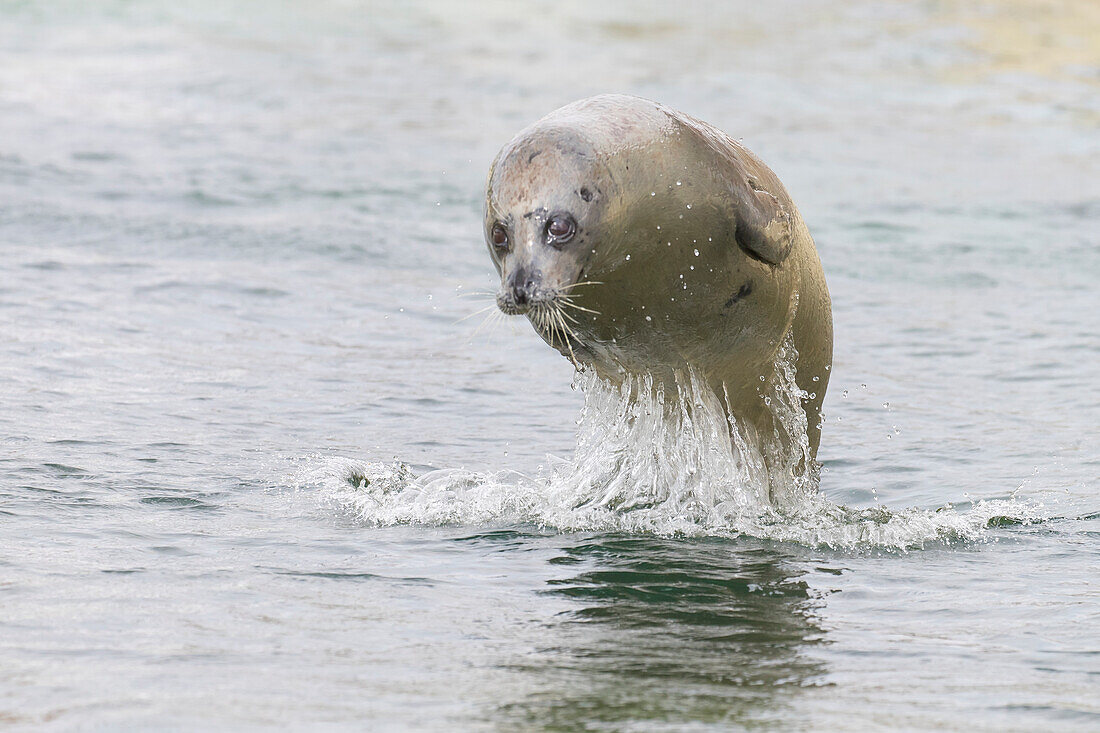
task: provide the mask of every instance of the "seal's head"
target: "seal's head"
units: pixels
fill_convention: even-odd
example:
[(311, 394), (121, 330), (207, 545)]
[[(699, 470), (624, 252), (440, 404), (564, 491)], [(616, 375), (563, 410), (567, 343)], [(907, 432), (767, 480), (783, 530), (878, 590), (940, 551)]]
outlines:
[(604, 375), (617, 371), (658, 373), (690, 366), (715, 374), (737, 361), (749, 379), (767, 370), (795, 315), (801, 268), (792, 264), (793, 235), (803, 229), (781, 184), (764, 164), (718, 130), (647, 100), (611, 95), (582, 100), (557, 110), (522, 131), (500, 151), (491, 168), (487, 185), (485, 237), (502, 282), (496, 301), (505, 314), (526, 316), (543, 339), (575, 363), (591, 364)]
[(543, 314), (560, 311), (570, 298), (569, 293), (581, 279), (593, 253), (593, 234), (598, 224), (601, 192), (594, 182), (593, 168), (599, 165), (591, 147), (572, 130), (545, 128), (519, 137), (501, 151), (490, 171), (486, 201), (485, 235), (493, 262), (501, 277), (501, 286), (496, 298), (499, 308), (508, 315), (527, 314), (537, 325)]

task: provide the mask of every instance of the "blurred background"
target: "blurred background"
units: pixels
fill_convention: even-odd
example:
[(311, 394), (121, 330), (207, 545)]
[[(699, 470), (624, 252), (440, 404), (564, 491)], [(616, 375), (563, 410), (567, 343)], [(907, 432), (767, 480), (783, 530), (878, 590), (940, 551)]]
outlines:
[[(790, 728), (844, 725), (858, 708), (870, 723), (911, 726), (1096, 726), (1097, 663), (1080, 645), (1096, 627), (1097, 481), (1100, 474), (1100, 4), (1089, 0), (772, 0), (768, 2), (19, 2), (0, 0), (0, 725), (265, 724), (318, 721), (458, 727), (720, 726), (732, 720)], [(606, 91), (643, 95), (717, 125), (758, 153), (786, 184), (816, 239), (834, 299), (835, 361), (821, 451), (824, 495), (849, 507), (913, 508), (911, 542), (940, 507), (1017, 496), (1051, 524), (985, 532), (989, 544), (888, 559), (741, 542), (632, 544), (507, 525), (505, 538), (473, 528), (372, 528), (341, 508), (329, 483), (311, 478), (337, 458), (408, 462), (416, 473), (432, 468), (534, 471), (550, 454), (570, 456), (579, 404), (569, 365), (521, 323), (474, 335), (482, 300), (463, 293), (496, 288), (480, 225), (484, 179), (493, 154), (521, 128), (566, 102)], [(671, 612), (686, 597), (715, 613), (705, 623), (758, 630), (751, 645), (707, 634)], [(598, 574), (649, 560), (669, 569), (648, 606), (632, 590), (647, 580)], [(564, 596), (547, 583), (579, 565)], [(664, 654), (665, 677), (637, 657)], [(648, 637), (641, 628), (677, 628), (680, 636)], [(751, 589), (773, 589), (777, 607)]]

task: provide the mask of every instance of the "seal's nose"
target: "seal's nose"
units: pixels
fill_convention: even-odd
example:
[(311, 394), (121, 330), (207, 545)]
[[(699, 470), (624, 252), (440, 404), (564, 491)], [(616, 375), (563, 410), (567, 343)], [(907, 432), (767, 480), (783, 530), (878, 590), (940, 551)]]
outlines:
[(516, 269), (509, 278), (508, 284), (511, 291), (514, 302), (518, 305), (527, 305), (533, 298), (538, 280), (539, 274), (537, 271), (533, 271), (521, 266)]

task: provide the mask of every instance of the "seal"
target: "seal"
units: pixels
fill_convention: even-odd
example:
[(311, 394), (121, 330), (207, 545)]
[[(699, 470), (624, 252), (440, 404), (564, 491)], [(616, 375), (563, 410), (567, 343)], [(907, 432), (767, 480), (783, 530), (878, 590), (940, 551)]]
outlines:
[(648, 373), (660, 384), (673, 385), (676, 372), (690, 369), (701, 376), (733, 417), (765, 437), (791, 435), (771, 407), (785, 368), (792, 369), (807, 423), (801, 441), (815, 459), (820, 437), (821, 410), (832, 358), (831, 302), (818, 253), (805, 223), (776, 175), (742, 144), (712, 126), (660, 104), (632, 96), (602, 95), (566, 105), (526, 128), (502, 148), (489, 169), (485, 207), (485, 237), (501, 282), (496, 304), (505, 314), (526, 316), (544, 340), (582, 369), (592, 367), (601, 378), (621, 381), (625, 375)]

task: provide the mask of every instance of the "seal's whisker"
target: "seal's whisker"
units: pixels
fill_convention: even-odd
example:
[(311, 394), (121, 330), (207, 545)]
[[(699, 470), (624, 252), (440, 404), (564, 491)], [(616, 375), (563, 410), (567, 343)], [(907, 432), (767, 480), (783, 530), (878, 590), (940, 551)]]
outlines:
[[(573, 328), (563, 323), (564, 324), (569, 336), (574, 340), (579, 342), (580, 340)], [(566, 315), (563, 311), (562, 313), (563, 316)]]
[(542, 315), (541, 327), (547, 334), (551, 344), (553, 346), (557, 336), (555, 324), (550, 317), (549, 309), (540, 308), (540, 312)]
[(566, 312), (559, 306), (557, 309), (557, 313), (567, 319), (571, 322), (575, 324), (579, 325), (579, 323), (574, 316)]
[(569, 328), (566, 323), (566, 319), (576, 324), (577, 320), (570, 314), (565, 311), (563, 306), (569, 304), (568, 297), (556, 299), (552, 303), (553, 311), (559, 322), (567, 329), (568, 333), (572, 338), (576, 339), (576, 335), (572, 328)]
[(546, 308), (547, 321), (552, 337), (552, 341), (559, 341), (561, 345), (565, 345), (566, 341), (565, 335), (559, 327), (556, 315), (557, 312), (551, 307)]
[(470, 336), (471, 340), (477, 337), (488, 326), (494, 322), (496, 318), (495, 313), (488, 313), (478, 325)]
[(557, 337), (557, 332), (556, 323), (551, 316), (551, 312), (548, 308), (543, 311), (544, 317), (543, 328), (550, 340), (551, 346), (553, 346)]
[(498, 310), (493, 310), (487, 314), (485, 318), (481, 322), (470, 336), (471, 340), (475, 338), (484, 330), (490, 331), (504, 321), (504, 314)]
[(545, 309), (538, 303), (531, 312), (533, 322), (538, 330), (547, 330), (546, 317)]
[(554, 329), (554, 325), (550, 319), (548, 307), (542, 303), (538, 303), (532, 312), (535, 316), (533, 320), (537, 330), (541, 333), (545, 333), (549, 338), (552, 346), (555, 334)]
[(559, 307), (553, 311), (562, 332), (562, 338), (569, 351), (571, 361), (575, 368), (580, 368), (571, 345), (571, 338), (576, 339), (575, 334), (562, 317), (563, 314)]
[(584, 307), (571, 303), (567, 303), (566, 305), (577, 310), (589, 313), (596, 315), (601, 315), (600, 311), (595, 310)]
[(580, 281), (562, 287), (561, 290), (568, 291), (576, 287), (594, 285), (601, 285), (606, 283), (600, 281)]
[(600, 315), (599, 311), (581, 306), (580, 306), (573, 302), (569, 296), (564, 296), (559, 299), (562, 305), (581, 311), (587, 312), (596, 315)]
[(485, 307), (477, 310), (467, 315), (457, 319), (454, 323), (460, 323), (497, 308), (496, 304), (493, 303)]
[(560, 339), (561, 345), (568, 346), (568, 340), (565, 331), (561, 327), (562, 322), (560, 318), (560, 309), (554, 304), (550, 304), (548, 311), (551, 329), (551, 332), (554, 336), (556, 340)]

